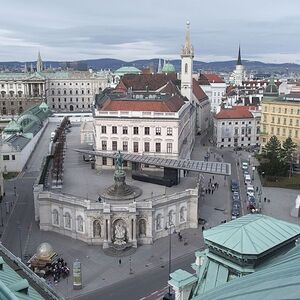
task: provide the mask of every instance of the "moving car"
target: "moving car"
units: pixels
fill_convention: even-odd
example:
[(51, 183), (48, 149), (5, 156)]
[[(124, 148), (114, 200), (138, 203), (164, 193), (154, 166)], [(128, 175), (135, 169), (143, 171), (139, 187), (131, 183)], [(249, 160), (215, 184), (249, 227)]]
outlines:
[(252, 181), (251, 180), (251, 176), (249, 175), (245, 175), (245, 184), (247, 185), (251, 185)]
[(244, 162), (246, 161), (242, 162), (242, 170), (248, 170), (248, 162)]
[(247, 196), (254, 196), (254, 187), (252, 185), (248, 185), (247, 188)]
[(232, 179), (231, 182), (231, 191), (234, 192), (234, 191), (238, 191), (239, 187), (238, 182), (237, 181)]

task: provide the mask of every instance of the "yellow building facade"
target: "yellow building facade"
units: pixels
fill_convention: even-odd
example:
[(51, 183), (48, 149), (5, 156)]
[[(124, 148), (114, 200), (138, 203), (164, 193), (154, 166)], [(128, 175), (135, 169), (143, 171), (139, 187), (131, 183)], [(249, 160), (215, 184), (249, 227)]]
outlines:
[(297, 154), (296, 160), (299, 164), (300, 152), (300, 94), (290, 94), (279, 97), (264, 97), (262, 103), (262, 107), (261, 130), (260, 139), (261, 147), (264, 147), (269, 140), (271, 136), (277, 136), (281, 143), (289, 137), (298, 145)]

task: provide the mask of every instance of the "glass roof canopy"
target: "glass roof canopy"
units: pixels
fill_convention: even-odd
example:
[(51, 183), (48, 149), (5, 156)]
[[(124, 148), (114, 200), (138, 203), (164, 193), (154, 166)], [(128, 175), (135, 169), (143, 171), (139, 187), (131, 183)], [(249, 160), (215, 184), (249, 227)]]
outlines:
[[(124, 160), (133, 162), (140, 163), (157, 166), (168, 168), (178, 169), (196, 172), (203, 173), (207, 173), (211, 174), (228, 176), (231, 175), (231, 164), (222, 162), (214, 162), (200, 161), (185, 159), (170, 159), (147, 155), (130, 154), (122, 153)], [(74, 151), (85, 154), (104, 157), (113, 158), (115, 157), (115, 153), (104, 151), (95, 151), (79, 149), (74, 149)]]

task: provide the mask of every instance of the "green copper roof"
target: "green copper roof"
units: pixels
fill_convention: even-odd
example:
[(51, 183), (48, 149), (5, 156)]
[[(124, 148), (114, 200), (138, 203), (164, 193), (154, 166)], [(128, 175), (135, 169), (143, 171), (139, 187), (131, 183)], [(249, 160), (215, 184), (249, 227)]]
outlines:
[(197, 281), (197, 277), (181, 269), (179, 269), (174, 272), (170, 274), (171, 280), (168, 282), (172, 283), (170, 284), (179, 288), (183, 286), (186, 286), (193, 283)]
[(130, 66), (126, 66), (122, 67), (118, 69), (113, 73), (121, 75), (128, 74), (140, 74), (141, 72), (142, 71), (138, 69), (138, 68)]
[(17, 120), (12, 119), (9, 123), (4, 129), (4, 132), (20, 132), (22, 128), (16, 121)]
[(163, 67), (162, 72), (165, 73), (172, 73), (176, 72), (176, 70), (173, 64), (169, 63), (166, 63)]
[(235, 220), (204, 231), (204, 236), (205, 242), (209, 244), (211, 242), (220, 246), (241, 254), (258, 255), (300, 234), (300, 226), (272, 218), (264, 215), (256, 214), (249, 214)]
[(297, 246), (282, 256), (278, 260), (254, 273), (232, 280), (203, 294), (199, 294), (191, 299), (193, 300), (245, 300), (262, 299), (266, 300), (299, 299), (300, 291), (300, 245)]

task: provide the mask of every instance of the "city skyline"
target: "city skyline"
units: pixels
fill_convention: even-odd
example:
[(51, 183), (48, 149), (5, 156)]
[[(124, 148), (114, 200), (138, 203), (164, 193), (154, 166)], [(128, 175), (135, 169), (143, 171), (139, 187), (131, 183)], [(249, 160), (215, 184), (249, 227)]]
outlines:
[(196, 1), (191, 1), (183, 7), (180, 1), (143, 3), (133, 0), (125, 5), (120, 1), (116, 1), (113, 7), (108, 3), (100, 3), (94, 0), (87, 0), (84, 6), (78, 1), (64, 0), (64, 6), (57, 0), (45, 3), (34, 0), (25, 3), (19, 0), (15, 0), (9, 3), (2, 4), (2, 17), (0, 21), (0, 44), (1, 48), (0, 61), (30, 61), (35, 59), (39, 50), (44, 60), (77, 60), (103, 58), (114, 58), (129, 61), (143, 58), (146, 59), (159, 57), (167, 59), (179, 59), (180, 48), (183, 43), (186, 19), (191, 21), (191, 39), (195, 49), (195, 59), (203, 61), (220, 61), (236, 59), (238, 44), (241, 43), (243, 59), (277, 63), (285, 62), (294, 63), (300, 63), (300, 45), (296, 38), (299, 21), (297, 12), (300, 8), (300, 3), (295, 0), (290, 0), (286, 2), (266, 0), (262, 3), (257, 0), (241, 5), (239, 1), (233, 0), (225, 2), (218, 0), (204, 5)]

